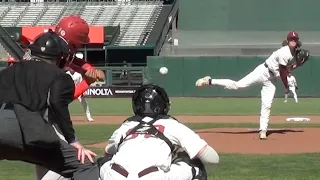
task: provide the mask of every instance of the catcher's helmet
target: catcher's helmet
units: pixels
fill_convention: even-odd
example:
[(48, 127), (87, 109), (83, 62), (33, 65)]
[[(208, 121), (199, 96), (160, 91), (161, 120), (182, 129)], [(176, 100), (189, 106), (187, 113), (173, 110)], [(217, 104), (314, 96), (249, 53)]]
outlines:
[(48, 32), (40, 34), (39, 36), (35, 38), (34, 42), (28, 47), (31, 51), (31, 55), (47, 60), (54, 61), (58, 67), (63, 68), (61, 67), (65, 64), (65, 60), (61, 57), (65, 57), (69, 52), (69, 49), (67, 43), (62, 39), (54, 32), (50, 29)]
[(170, 103), (169, 98), (165, 90), (162, 88), (156, 85), (150, 84), (146, 84), (148, 85), (143, 85), (137, 89), (133, 95), (132, 100), (132, 107), (135, 114), (136, 115), (154, 117), (158, 115), (167, 115), (168, 112), (170, 108)]
[(70, 15), (72, 16), (67, 16), (60, 20), (60, 22), (56, 25), (55, 30), (56, 33), (67, 41), (69, 48), (73, 51), (75, 51), (84, 45), (89, 43), (90, 39), (89, 38), (89, 26), (85, 20), (83, 19), (78, 15)]

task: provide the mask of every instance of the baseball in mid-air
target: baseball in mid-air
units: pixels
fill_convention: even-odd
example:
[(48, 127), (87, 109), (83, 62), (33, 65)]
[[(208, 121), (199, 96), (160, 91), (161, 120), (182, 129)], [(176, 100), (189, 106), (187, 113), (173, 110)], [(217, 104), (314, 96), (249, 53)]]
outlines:
[(160, 73), (163, 74), (163, 75), (168, 73), (168, 69), (165, 67), (161, 67), (159, 70)]

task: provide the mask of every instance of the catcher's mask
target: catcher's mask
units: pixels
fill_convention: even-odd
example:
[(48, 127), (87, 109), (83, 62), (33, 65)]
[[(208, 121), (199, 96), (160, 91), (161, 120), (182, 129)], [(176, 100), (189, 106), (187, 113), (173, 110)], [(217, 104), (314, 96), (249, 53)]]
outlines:
[(144, 116), (154, 117), (158, 115), (167, 115), (168, 112), (170, 108), (170, 103), (169, 98), (165, 90), (162, 88), (156, 85), (150, 84), (145, 84), (147, 85), (143, 85), (137, 89), (133, 95), (132, 100), (132, 107), (135, 114), (141, 116), (146, 117)]

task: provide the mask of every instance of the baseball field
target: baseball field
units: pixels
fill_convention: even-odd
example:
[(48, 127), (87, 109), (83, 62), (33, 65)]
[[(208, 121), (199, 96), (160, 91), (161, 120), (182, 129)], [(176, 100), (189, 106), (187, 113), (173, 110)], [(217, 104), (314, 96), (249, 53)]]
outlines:
[[(275, 99), (273, 105), (268, 140), (262, 141), (258, 137), (260, 102), (260, 98), (171, 98), (172, 107), (170, 113), (177, 118), (181, 122), (185, 123), (207, 141), (212, 147), (216, 149), (220, 156), (220, 164), (216, 167), (208, 165), (207, 168), (210, 180), (313, 180), (317, 180), (320, 176), (320, 147), (319, 141), (320, 133), (320, 99), (314, 98), (299, 99), (299, 103), (295, 103), (293, 99), (289, 99), (288, 103), (284, 103), (282, 99)], [(91, 111), (95, 121), (86, 123), (83, 109), (76, 100), (70, 107), (72, 115), (72, 119), (75, 125), (77, 135), (81, 142), (96, 152), (101, 155), (109, 137), (112, 133), (126, 117), (132, 115), (131, 106), (131, 99), (88, 99)], [(33, 166), (25, 163), (2, 161), (0, 164), (0, 180), (30, 180), (34, 179), (34, 170)], [(302, 122), (287, 122), (285, 119), (291, 117), (305, 117), (310, 119), (310, 121)]]

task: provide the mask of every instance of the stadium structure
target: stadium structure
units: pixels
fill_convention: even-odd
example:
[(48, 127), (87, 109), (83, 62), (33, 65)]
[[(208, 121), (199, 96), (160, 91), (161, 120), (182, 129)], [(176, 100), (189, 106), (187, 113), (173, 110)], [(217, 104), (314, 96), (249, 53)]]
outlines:
[(81, 50), (86, 60), (91, 63), (98, 66), (113, 65), (124, 62), (139, 65), (146, 63), (147, 56), (158, 56), (165, 41), (169, 39), (171, 30), (176, 27), (179, 8), (179, 0), (115, 0), (93, 1), (62, 1), (33, 0), (29, 1), (1, 1), (0, 12), (0, 24), (11, 34), (18, 32), (32, 40), (37, 35), (48, 30), (49, 28), (53, 28), (60, 19), (66, 16), (77, 14), (87, 21), (90, 26), (90, 44)]

